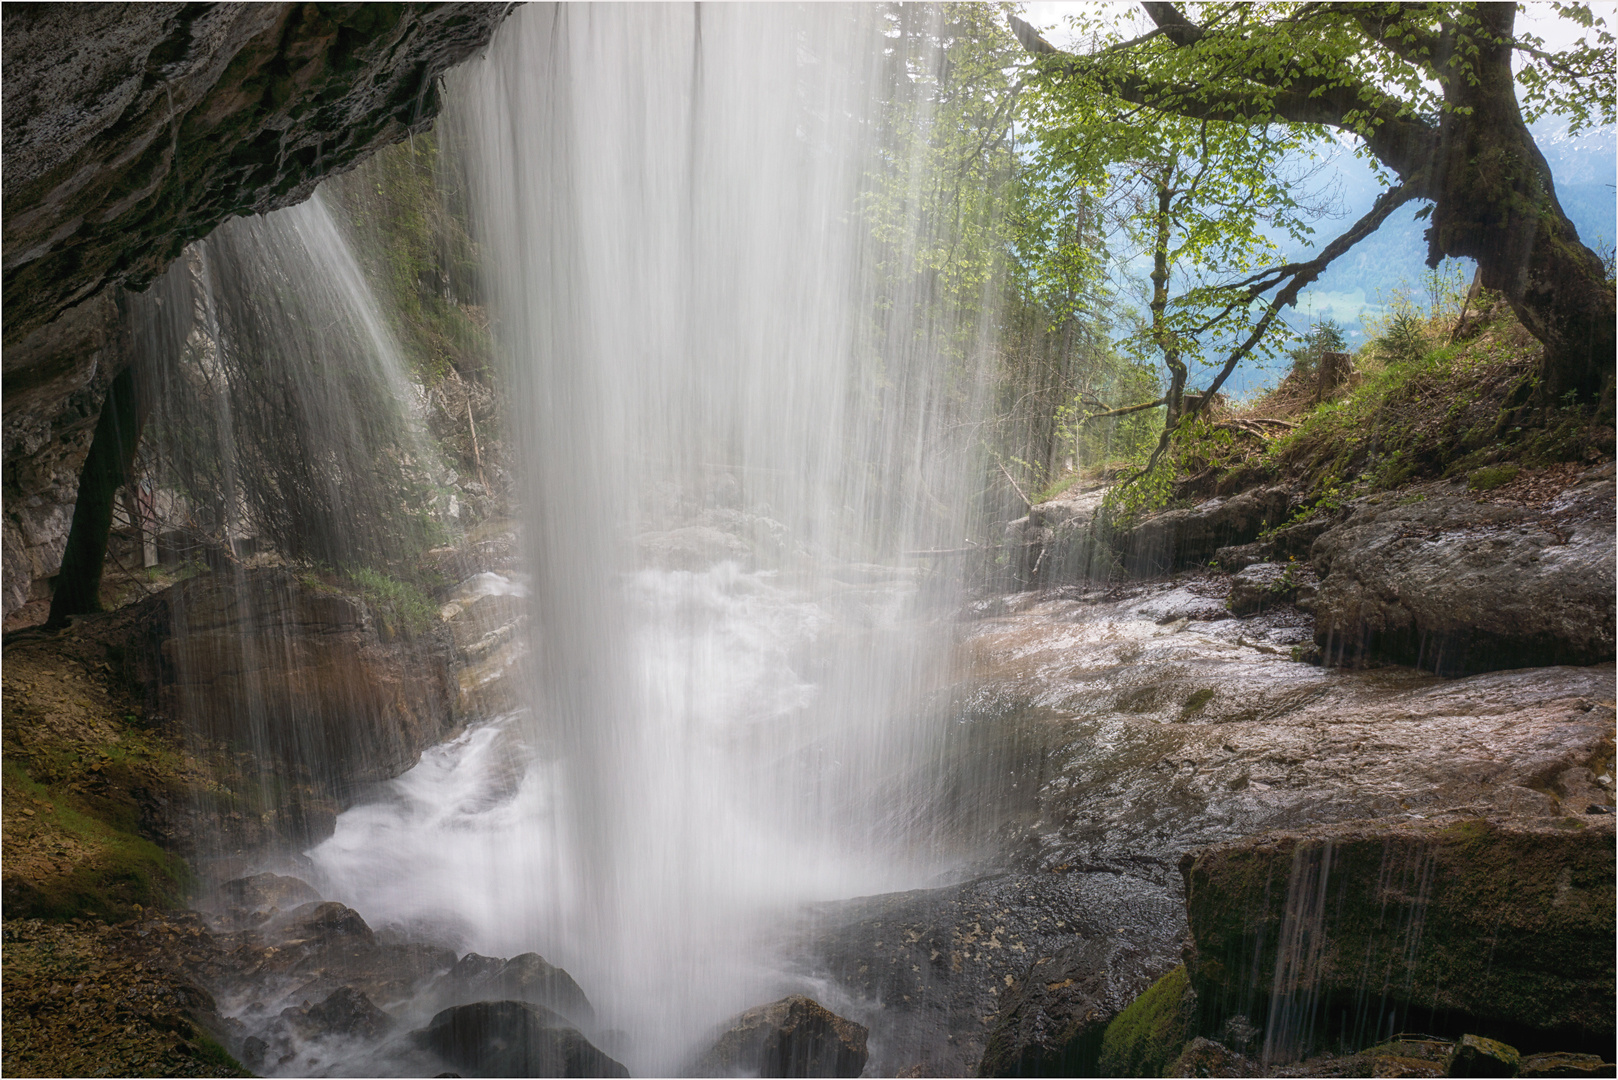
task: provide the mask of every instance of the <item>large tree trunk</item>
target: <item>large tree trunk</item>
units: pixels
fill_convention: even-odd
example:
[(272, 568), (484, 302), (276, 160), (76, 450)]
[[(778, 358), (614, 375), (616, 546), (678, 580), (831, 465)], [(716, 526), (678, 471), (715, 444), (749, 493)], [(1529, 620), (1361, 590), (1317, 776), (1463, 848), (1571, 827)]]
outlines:
[(1435, 206), (1428, 235), (1430, 266), (1446, 255), (1470, 257), (1478, 262), (1484, 287), (1504, 295), (1524, 326), (1546, 347), (1541, 391), (1548, 404), (1570, 395), (1588, 401), (1611, 393), (1618, 342), (1615, 338), (1615, 301), (1598, 258), (1583, 244), (1557, 200), (1551, 173), (1519, 111), (1511, 65), (1514, 4), (1485, 4), (1478, 7), (1482, 33), (1460, 38), (1457, 47), (1476, 47), (1468, 78), (1457, 78), (1444, 88), (1450, 107), (1441, 125), (1438, 157), (1433, 166), (1432, 189)]
[(127, 367), (111, 381), (81, 473), (69, 535), (52, 596), (48, 625), (61, 626), (72, 616), (101, 610), (99, 594), (111, 528), (116, 493), (128, 480), (147, 410), (132, 367)]

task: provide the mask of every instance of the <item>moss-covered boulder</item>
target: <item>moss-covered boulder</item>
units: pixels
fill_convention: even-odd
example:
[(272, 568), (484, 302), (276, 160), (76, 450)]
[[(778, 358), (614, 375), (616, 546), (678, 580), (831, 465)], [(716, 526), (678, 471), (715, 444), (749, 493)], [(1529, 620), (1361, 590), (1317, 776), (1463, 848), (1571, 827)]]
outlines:
[(1180, 965), (1170, 971), (1113, 1019), (1104, 1031), (1097, 1076), (1165, 1076), (1165, 1070), (1175, 1062), (1194, 1033), (1195, 999), (1185, 965)]
[(1451, 1036), (1484, 1031), (1529, 1050), (1598, 1050), (1611, 1047), (1614, 1036), (1614, 833), (1611, 815), (1588, 815), (1519, 820), (1453, 818), (1395, 823), (1352, 823), (1296, 832), (1280, 832), (1209, 848), (1181, 860), (1193, 946), (1187, 950), (1189, 983), (1198, 996), (1199, 1029), (1205, 1032), (1241, 1013), (1264, 1029), (1263, 1054), (1269, 1062), (1294, 1058), (1320, 1046), (1354, 1049), (1404, 1029)]

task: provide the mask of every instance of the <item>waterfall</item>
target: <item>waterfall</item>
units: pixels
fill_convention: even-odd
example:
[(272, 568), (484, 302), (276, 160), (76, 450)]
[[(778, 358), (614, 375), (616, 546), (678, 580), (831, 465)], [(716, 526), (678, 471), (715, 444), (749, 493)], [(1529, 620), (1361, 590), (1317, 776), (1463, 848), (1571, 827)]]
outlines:
[[(470, 731), (393, 785), (386, 799), (344, 815), (332, 840), (311, 853), (331, 893), (376, 919), (454, 931), (467, 948), (506, 955), (531, 948), (573, 972), (616, 1037), (608, 1043), (638, 1073), (676, 1071), (719, 1020), (804, 983), (776, 951), (803, 903), (933, 884), (963, 858), (936, 814), (944, 733), (927, 699), (949, 680), (955, 581), (917, 553), (958, 547), (975, 526), (967, 478), (983, 466), (959, 428), (983, 395), (975, 364), (989, 346), (918, 263), (932, 225), (921, 221), (930, 82), (940, 58), (895, 56), (877, 9), (814, 5), (560, 6), (517, 11), (487, 56), (454, 74), (444, 141), (464, 154), (499, 349), (506, 364), (534, 641), (525, 710)], [(888, 240), (878, 238), (877, 209), (900, 222)], [(910, 186), (879, 191), (884, 175)]]
[(451, 525), (437, 484), (441, 469), (419, 423), (407, 366), (335, 220), (319, 196), (295, 208), (229, 223), (189, 250), (147, 293), (130, 298), (138, 375), (155, 401), (141, 456), (140, 532), (166, 563), (203, 570), (162, 594), (167, 624), (159, 709), (183, 723), (198, 757), (211, 763), (218, 781), (201, 795), (226, 826), (186, 845), (205, 861), (223, 857), (228, 867), (278, 844), (307, 842), (329, 830), (330, 816), (365, 782), (394, 774), (414, 760), (415, 744), (443, 733), (419, 730), (431, 673), (387, 688), (368, 680), (377, 629), (396, 639), (403, 629), (366, 626), (376, 611), (350, 602), (357, 580), (386, 582), (385, 569), (411, 560)]

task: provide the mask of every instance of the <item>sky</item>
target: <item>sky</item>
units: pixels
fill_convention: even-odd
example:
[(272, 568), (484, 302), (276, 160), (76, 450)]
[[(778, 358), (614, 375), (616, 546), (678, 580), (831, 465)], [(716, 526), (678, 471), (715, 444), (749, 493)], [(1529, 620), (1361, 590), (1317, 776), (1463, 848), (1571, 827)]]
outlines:
[[(1343, 326), (1352, 348), (1376, 330), (1389, 305), (1402, 294), (1423, 302), (1428, 295), (1422, 222), (1415, 220), (1418, 204), (1408, 205), (1393, 216), (1377, 233), (1340, 258), (1300, 300), (1291, 322), (1299, 329), (1316, 320), (1330, 318)], [(1569, 138), (1561, 121), (1549, 117), (1531, 128), (1552, 169), (1560, 201), (1586, 243), (1597, 250), (1618, 241), (1618, 133), (1609, 127)], [(1340, 184), (1345, 217), (1318, 223), (1317, 236), (1322, 244), (1367, 210), (1381, 189), (1368, 164), (1345, 152), (1335, 155), (1322, 174), (1322, 181)], [(1069, 14), (1098, 7), (1116, 9), (1122, 17), (1144, 20), (1136, 3), (1066, 3), (1041, 1), (1020, 4), (1022, 15), (1059, 48), (1071, 48), (1075, 41), (1065, 22)], [(1541, 35), (1552, 49), (1574, 44), (1583, 29), (1555, 15), (1549, 3), (1529, 3), (1519, 15), (1519, 27)], [(1268, 385), (1285, 372), (1251, 369), (1235, 373), (1226, 387), (1240, 397)], [(1610, 29), (1618, 25), (1618, 0), (1591, 4)], [(1458, 262), (1445, 268), (1450, 277), (1471, 280), (1471, 262)], [(1292, 244), (1288, 256), (1304, 253)]]

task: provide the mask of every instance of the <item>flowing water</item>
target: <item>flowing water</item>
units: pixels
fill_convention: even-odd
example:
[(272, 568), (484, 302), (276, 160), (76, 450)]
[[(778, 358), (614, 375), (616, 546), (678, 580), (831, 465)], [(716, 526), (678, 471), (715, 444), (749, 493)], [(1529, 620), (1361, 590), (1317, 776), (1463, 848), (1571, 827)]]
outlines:
[(379, 923), (414, 927), (499, 956), (535, 949), (579, 979), (633, 1071), (674, 1071), (725, 1016), (802, 986), (777, 958), (781, 926), (805, 903), (933, 883), (964, 857), (931, 813), (944, 734), (922, 705), (949, 677), (951, 587), (924, 573), (911, 553), (957, 545), (973, 526), (964, 482), (981, 463), (949, 431), (978, 406), (974, 360), (985, 348), (910, 267), (926, 233), (913, 191), (889, 194), (885, 210), (910, 223), (893, 244), (873, 240), (872, 201), (892, 158), (924, 151), (931, 57), (894, 57), (875, 9), (822, 6), (565, 6), (517, 11), (484, 59), (455, 74), (447, 142), (464, 152), (508, 385), (533, 633), (525, 706), (434, 750), (378, 800), (343, 814), (334, 837), (310, 853), (324, 890)]

